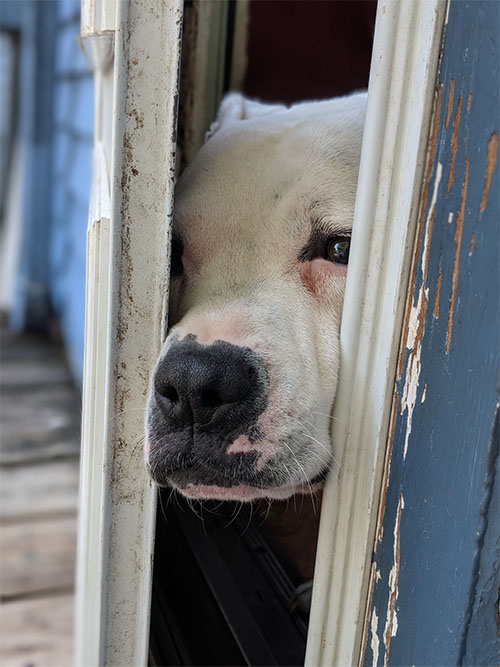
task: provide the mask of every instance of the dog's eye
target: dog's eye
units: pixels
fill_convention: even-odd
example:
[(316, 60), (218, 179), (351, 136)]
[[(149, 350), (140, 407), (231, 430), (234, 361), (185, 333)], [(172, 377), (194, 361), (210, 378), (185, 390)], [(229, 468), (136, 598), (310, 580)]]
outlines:
[(175, 235), (172, 240), (171, 259), (171, 266), (170, 273), (171, 279), (175, 279), (181, 276), (183, 272), (182, 258), (183, 250), (183, 244), (180, 238)]
[(350, 238), (343, 236), (336, 236), (327, 240), (326, 248), (325, 259), (334, 263), (347, 264), (348, 262), (350, 246)]

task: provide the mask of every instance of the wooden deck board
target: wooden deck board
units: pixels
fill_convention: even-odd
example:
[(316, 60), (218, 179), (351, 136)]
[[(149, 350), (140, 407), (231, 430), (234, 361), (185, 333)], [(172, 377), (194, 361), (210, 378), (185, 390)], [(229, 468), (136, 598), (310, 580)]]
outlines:
[(80, 413), (76, 393), (61, 350), (42, 336), (18, 336), (2, 328), (0, 337), (2, 358), (0, 428), (1, 441), (0, 452), (0, 594), (0, 665), (7, 667), (69, 667), (73, 661), (73, 594), (76, 542)]
[(73, 662), (73, 609), (74, 599), (72, 595), (61, 595), (29, 600), (11, 602), (0, 606), (0, 626), (2, 630), (0, 642), (0, 664), (5, 667), (69, 667)]
[(0, 571), (0, 592), (2, 600), (6, 598), (26, 595), (72, 587), (74, 579), (76, 536), (76, 517), (16, 523), (2, 527), (2, 567)]
[(37, 465), (19, 465), (6, 467), (0, 467), (0, 525), (2, 524), (50, 517), (50, 515), (71, 515), (76, 516), (79, 475), (78, 467), (74, 459), (67, 461), (54, 461)]

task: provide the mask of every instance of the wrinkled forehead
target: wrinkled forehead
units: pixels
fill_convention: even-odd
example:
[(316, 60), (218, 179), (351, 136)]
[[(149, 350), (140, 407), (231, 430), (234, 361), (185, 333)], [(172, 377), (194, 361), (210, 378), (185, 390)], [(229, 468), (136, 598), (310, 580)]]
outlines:
[(345, 227), (352, 216), (355, 194), (355, 180), (350, 160), (328, 149), (327, 141), (314, 142), (306, 130), (296, 127), (267, 127), (259, 132), (248, 129), (217, 134), (203, 147), (195, 160), (182, 176), (176, 190), (175, 211), (175, 229), (182, 237), (185, 244), (199, 243), (201, 238), (208, 233), (212, 242), (218, 238), (225, 244), (237, 236), (239, 240), (257, 238), (264, 232), (267, 239), (307, 234), (314, 218), (326, 219), (332, 225)]

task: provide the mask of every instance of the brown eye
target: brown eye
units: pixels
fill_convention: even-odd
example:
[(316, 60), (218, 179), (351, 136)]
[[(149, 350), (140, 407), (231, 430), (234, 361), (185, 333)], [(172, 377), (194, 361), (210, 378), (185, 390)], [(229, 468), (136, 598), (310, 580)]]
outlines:
[(326, 251), (326, 259), (332, 262), (342, 264), (347, 264), (348, 262), (350, 246), (350, 238), (343, 236), (337, 236), (332, 238), (327, 242)]

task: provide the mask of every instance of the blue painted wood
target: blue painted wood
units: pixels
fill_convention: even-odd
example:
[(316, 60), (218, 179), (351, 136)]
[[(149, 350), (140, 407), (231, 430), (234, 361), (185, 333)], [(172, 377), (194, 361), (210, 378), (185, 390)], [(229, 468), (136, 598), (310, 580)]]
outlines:
[(79, 382), (83, 374), (83, 362), (85, 303), (86, 235), (92, 168), (93, 119), (94, 115), (93, 78), (86, 65), (77, 43), (77, 36), (79, 32), (79, 0), (66, 0), (57, 4), (57, 33), (55, 62), (53, 134), (52, 215), (50, 230), (49, 273), (49, 288), (53, 307), (58, 316), (74, 376)]
[(85, 305), (85, 257), (93, 136), (93, 80), (78, 46), (80, 0), (68, 0), (45, 3), (32, 0), (28, 2), (3, 2), (2, 13), (9, 27), (17, 27), (21, 33), (19, 92), (20, 117), (18, 127), (18, 138), (24, 148), (23, 212), (21, 218), (21, 247), (14, 303), (11, 313), (11, 324), (17, 329), (35, 327), (44, 329), (49, 318), (55, 314), (60, 323), (74, 377), (79, 383), (83, 373), (83, 348)]
[[(15, 285), (15, 296), (11, 316), (11, 323), (14, 328), (43, 328), (49, 314), (48, 275), (48, 263), (47, 259), (48, 243), (47, 225), (50, 219), (50, 177), (52, 98), (51, 99), (55, 4), (27, 3), (17, 3), (18, 7), (20, 43), (20, 62), (18, 82), (18, 99), (19, 115), (17, 127), (18, 141), (22, 148), (23, 162), (22, 205), (20, 242), (21, 246)], [(14, 19), (16, 4), (9, 3), (8, 18)]]
[(374, 556), (373, 592), (364, 664), (415, 665), (497, 665), (500, 654), (500, 640), (497, 634), (500, 542), (498, 488), (498, 432), (493, 429), (499, 397), (499, 334), (500, 314), (499, 233), (500, 207), (498, 151), (499, 117), (499, 2), (456, 1), (451, 3), (438, 80), (435, 129), (423, 193), (423, 209), (417, 235), (416, 260), (411, 289), (411, 306), (404, 333), (405, 346), (397, 382), (392, 451), (388, 460), (382, 519)]

